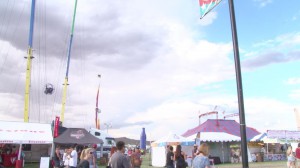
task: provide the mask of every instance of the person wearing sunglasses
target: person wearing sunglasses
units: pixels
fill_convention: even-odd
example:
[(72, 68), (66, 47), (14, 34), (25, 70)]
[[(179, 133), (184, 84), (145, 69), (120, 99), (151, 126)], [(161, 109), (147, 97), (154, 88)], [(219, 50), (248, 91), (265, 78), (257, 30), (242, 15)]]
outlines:
[(81, 160), (79, 164), (78, 163), (77, 168), (90, 168), (90, 164), (89, 160), (91, 160), (93, 156), (93, 150), (92, 148), (88, 148), (88, 149), (83, 150), (80, 159), (81, 157)]

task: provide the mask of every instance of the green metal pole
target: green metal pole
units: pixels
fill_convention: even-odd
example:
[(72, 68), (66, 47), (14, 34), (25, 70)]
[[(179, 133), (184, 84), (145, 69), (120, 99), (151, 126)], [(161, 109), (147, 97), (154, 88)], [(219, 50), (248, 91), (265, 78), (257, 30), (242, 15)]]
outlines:
[(77, 0), (75, 0), (75, 4), (73, 17), (71, 33), (70, 38), (69, 46), (68, 50), (68, 54), (67, 67), (66, 74), (64, 82), (63, 96), (62, 100), (62, 104), (61, 115), (60, 119), (62, 123), (64, 120), (64, 116), (66, 100), (67, 94), (68, 78), (70, 62), (71, 52), (72, 45), (73, 39), (74, 28), (75, 22), (76, 13), (77, 5)]

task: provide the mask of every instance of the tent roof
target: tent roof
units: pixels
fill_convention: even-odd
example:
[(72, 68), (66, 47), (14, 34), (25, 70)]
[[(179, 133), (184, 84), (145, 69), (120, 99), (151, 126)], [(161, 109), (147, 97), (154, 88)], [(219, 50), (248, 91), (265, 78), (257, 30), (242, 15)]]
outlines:
[(263, 133), (259, 134), (253, 137), (250, 141), (263, 141), (267, 136), (267, 134), (266, 133)]
[(54, 140), (55, 143), (66, 144), (100, 144), (104, 142), (101, 139), (97, 138), (84, 129), (82, 128), (68, 128), (60, 135), (56, 138)]
[[(238, 123), (234, 120), (213, 119), (209, 119), (202, 124), (185, 132), (183, 135), (184, 137), (188, 137), (195, 134), (199, 132), (223, 132), (234, 135), (240, 137), (240, 124)], [(260, 133), (255, 129), (250, 127), (246, 127), (247, 139), (249, 140)]]
[(159, 146), (174, 145), (178, 145), (180, 144), (184, 146), (190, 146), (194, 144), (195, 143), (194, 140), (189, 139), (182, 136), (178, 135), (174, 133), (169, 133), (169, 134), (164, 137), (163, 137), (160, 139), (152, 143), (151, 142), (151, 146)]
[[(204, 142), (224, 142), (237, 141), (241, 141), (241, 138), (237, 136), (222, 132), (201, 132), (200, 135), (200, 140)], [(197, 134), (195, 134), (190, 136), (189, 135), (188, 139), (195, 139)]]
[(19, 143), (26, 144), (51, 144), (53, 141), (52, 133), (51, 129), (51, 125), (49, 124), (34, 123), (16, 122), (0, 121), (0, 143), (21, 144)]

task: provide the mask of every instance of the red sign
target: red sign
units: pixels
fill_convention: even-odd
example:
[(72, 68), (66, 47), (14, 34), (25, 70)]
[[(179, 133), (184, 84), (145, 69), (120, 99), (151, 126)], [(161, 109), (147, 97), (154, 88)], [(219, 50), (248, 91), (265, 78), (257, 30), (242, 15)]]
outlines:
[(54, 138), (58, 137), (59, 131), (58, 132), (59, 125), (60, 117), (56, 116), (54, 128)]

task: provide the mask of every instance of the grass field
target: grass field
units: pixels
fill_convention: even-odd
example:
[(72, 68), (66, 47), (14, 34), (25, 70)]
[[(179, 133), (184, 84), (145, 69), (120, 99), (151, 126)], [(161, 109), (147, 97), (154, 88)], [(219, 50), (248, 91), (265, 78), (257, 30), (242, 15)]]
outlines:
[[(276, 161), (272, 162), (261, 162), (249, 163), (249, 167), (252, 168), (285, 168), (286, 166), (286, 161)], [(215, 165), (215, 168), (242, 168), (242, 165), (240, 164), (235, 164), (225, 163), (227, 164), (223, 164)], [(156, 168), (150, 165), (150, 159), (147, 155), (143, 160), (142, 168)], [(24, 168), (39, 168), (39, 163), (28, 163), (27, 165), (26, 163)], [(104, 168), (107, 166), (103, 165), (101, 166), (98, 167), (100, 168)]]

